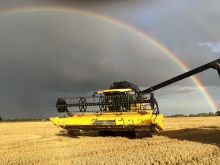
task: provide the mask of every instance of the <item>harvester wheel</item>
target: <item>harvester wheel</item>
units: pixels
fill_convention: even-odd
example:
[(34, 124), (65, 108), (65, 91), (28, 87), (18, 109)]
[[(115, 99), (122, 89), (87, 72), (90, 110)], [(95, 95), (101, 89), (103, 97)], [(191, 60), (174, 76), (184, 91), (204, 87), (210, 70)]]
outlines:
[(76, 136), (76, 132), (73, 130), (68, 130), (68, 134), (71, 136)]
[(139, 130), (140, 129), (136, 130), (135, 131), (136, 138), (141, 138), (148, 137), (152, 137), (153, 135), (152, 136), (152, 131), (150, 130), (145, 130), (141, 129)]

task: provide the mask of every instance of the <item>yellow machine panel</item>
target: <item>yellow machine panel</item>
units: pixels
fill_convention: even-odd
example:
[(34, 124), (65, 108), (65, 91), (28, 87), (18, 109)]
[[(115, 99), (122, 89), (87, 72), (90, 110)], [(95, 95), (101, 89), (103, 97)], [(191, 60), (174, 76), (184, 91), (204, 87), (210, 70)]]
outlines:
[[(144, 126), (152, 124), (154, 124), (158, 131), (162, 131), (163, 129), (163, 116), (162, 114), (156, 115), (151, 114), (153, 113), (144, 113), (144, 114), (133, 112), (135, 113), (130, 112), (126, 113), (127, 112), (124, 113), (107, 113), (87, 114), (81, 114), (75, 115), (71, 117), (59, 118), (58, 117), (50, 118), (51, 121), (56, 125), (64, 128), (72, 126), (73, 127), (82, 126), (88, 126), (84, 128), (87, 129), (91, 129), (95, 128), (97, 124), (104, 125), (108, 125), (113, 127), (116, 126), (121, 126), (133, 128), (132, 127)], [(91, 128), (88, 127), (91, 126)]]

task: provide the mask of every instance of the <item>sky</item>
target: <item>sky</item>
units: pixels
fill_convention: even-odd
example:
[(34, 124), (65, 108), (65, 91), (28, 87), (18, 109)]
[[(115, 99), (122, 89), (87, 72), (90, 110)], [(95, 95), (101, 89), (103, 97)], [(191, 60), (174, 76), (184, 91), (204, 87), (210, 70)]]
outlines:
[[(18, 0), (8, 1), (0, 0), (0, 74), (1, 78), (0, 85), (0, 116), (6, 119), (23, 118), (45, 118), (58, 115), (55, 104), (58, 97), (71, 97), (83, 95), (91, 95), (94, 91), (107, 88), (115, 81), (129, 81), (139, 86), (143, 89), (154, 85), (184, 72), (172, 59), (154, 45), (134, 32), (116, 24), (107, 19), (96, 17), (93, 13), (104, 16), (110, 17), (123, 23), (140, 30), (144, 33), (149, 35), (177, 55), (177, 57), (191, 69), (216, 59), (220, 57), (220, 33), (218, 29), (220, 25), (220, 13), (219, 8), (220, 2), (216, 0), (211, 1), (199, 0), (190, 1), (182, 0), (177, 1), (173, 0), (135, 0), (62, 0)], [(193, 114), (213, 111), (204, 97), (191, 79), (187, 79), (155, 92), (162, 113), (167, 115), (178, 114)], [(220, 83), (218, 73), (214, 70), (209, 70), (197, 75), (197, 76), (207, 90), (213, 101), (219, 110), (220, 104)], [(59, 12), (59, 9), (68, 7), (73, 12)], [(88, 11), (83, 14), (75, 10)], [(42, 10), (26, 10), (31, 8)], [(52, 12), (46, 8), (54, 8)], [(24, 12), (16, 12), (17, 9)]]

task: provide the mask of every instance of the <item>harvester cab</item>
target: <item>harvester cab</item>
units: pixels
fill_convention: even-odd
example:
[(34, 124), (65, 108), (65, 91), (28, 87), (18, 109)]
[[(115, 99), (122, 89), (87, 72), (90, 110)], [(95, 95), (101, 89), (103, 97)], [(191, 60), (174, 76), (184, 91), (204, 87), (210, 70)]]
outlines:
[[(107, 104), (105, 106), (101, 107), (101, 110), (107, 112), (117, 112), (117, 111), (121, 112), (125, 112), (132, 111), (132, 112), (149, 109), (150, 110), (154, 110), (153, 114), (154, 113), (158, 114), (158, 105), (153, 93), (150, 93), (148, 97), (147, 95), (149, 94), (142, 94), (141, 91), (138, 86), (129, 82), (125, 81), (121, 82), (115, 82), (111, 85), (109, 89), (100, 90), (96, 91), (93, 96), (94, 98), (95, 94), (99, 94), (99, 98), (103, 98), (100, 102)], [(139, 105), (135, 104), (135, 103), (139, 102)], [(130, 103), (134, 102), (133, 103), (133, 104)]]
[(152, 92), (198, 73), (199, 73), (211, 68), (217, 70), (220, 76), (220, 59), (218, 59), (194, 69), (175, 77), (156, 85), (142, 91), (141, 91), (137, 85), (131, 83), (126, 81), (118, 82), (114, 82), (108, 89), (100, 90), (96, 91), (92, 96), (88, 97), (62, 98), (58, 98), (56, 105), (56, 107), (59, 113), (66, 113), (68, 117), (54, 117), (50, 119), (54, 124), (67, 130), (70, 134), (74, 134), (75, 131), (83, 130), (88, 131), (92, 130), (97, 131), (102, 135), (110, 134), (117, 132), (130, 132), (138, 137), (143, 137), (151, 135), (155, 132), (159, 132), (163, 130), (163, 114), (160, 113), (157, 101), (154, 96)]

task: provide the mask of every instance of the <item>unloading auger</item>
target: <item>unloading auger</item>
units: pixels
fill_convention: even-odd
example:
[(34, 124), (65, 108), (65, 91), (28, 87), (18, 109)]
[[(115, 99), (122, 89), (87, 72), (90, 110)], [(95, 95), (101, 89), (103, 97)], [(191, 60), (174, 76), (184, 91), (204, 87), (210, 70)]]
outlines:
[(56, 105), (56, 107), (59, 113), (66, 113), (68, 117), (54, 117), (50, 119), (54, 124), (67, 130), (70, 134), (74, 134), (75, 131), (83, 130), (88, 131), (92, 130), (94, 131), (98, 131), (100, 135), (112, 134), (116, 132), (131, 132), (138, 137), (142, 137), (150, 135), (154, 132), (159, 132), (163, 130), (163, 114), (160, 114), (158, 104), (152, 92), (159, 89), (204, 71), (211, 68), (217, 70), (220, 77), (220, 59), (216, 60), (211, 62), (189, 71), (156, 85), (142, 91), (136, 85), (126, 81), (120, 82), (115, 82), (111, 85), (109, 89), (101, 90), (96, 91), (92, 96), (88, 97), (62, 98), (58, 98)]

